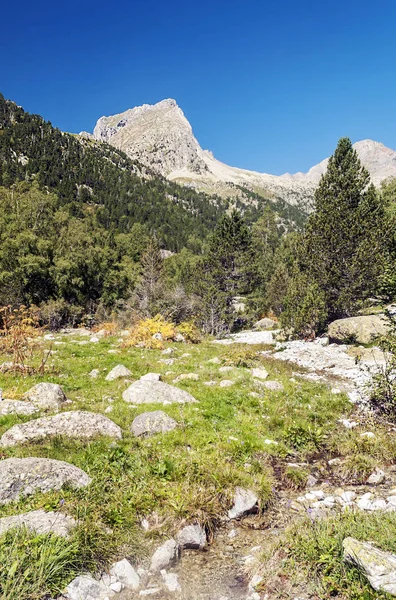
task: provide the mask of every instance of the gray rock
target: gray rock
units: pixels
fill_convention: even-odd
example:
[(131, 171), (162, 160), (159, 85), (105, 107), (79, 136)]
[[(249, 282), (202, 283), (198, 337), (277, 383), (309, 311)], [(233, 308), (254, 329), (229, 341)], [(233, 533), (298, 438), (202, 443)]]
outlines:
[(185, 342), (185, 337), (180, 333), (176, 333), (175, 338), (174, 336), (174, 341), (180, 343)]
[(61, 461), (52, 459), (31, 457), (33, 458), (9, 458), (0, 461), (0, 504), (5, 504), (18, 499), (24, 495), (29, 495), (33, 493), (37, 490), (44, 492), (61, 489), (66, 484), (75, 488), (81, 488), (90, 484), (91, 480), (89, 476), (83, 471), (77, 467), (68, 463)]
[(161, 379), (161, 374), (157, 373), (148, 373), (140, 377), (140, 381), (160, 381)]
[(194, 402), (198, 402), (192, 395), (185, 391), (160, 381), (144, 381), (140, 380), (131, 384), (124, 392), (122, 396), (125, 401), (135, 404), (157, 403), (164, 404), (177, 403), (181, 404)]
[(162, 411), (155, 411), (151, 412), (146, 412), (139, 415), (135, 418), (131, 426), (131, 431), (136, 437), (144, 435), (152, 435), (158, 433), (165, 433), (173, 430), (178, 426), (177, 422), (168, 415)]
[(219, 382), (219, 387), (224, 388), (233, 386), (235, 382), (231, 380), (223, 380)]
[(208, 360), (208, 363), (215, 364), (220, 364), (221, 362), (220, 358), (216, 356), (216, 357), (213, 358)]
[(266, 317), (258, 321), (253, 325), (253, 329), (263, 331), (272, 329), (276, 326), (278, 325), (277, 322), (270, 318)]
[(31, 415), (37, 412), (39, 410), (31, 403), (26, 401), (8, 400), (4, 400), (0, 402), (0, 416), (12, 414), (27, 415)]
[(389, 325), (383, 314), (372, 315), (352, 317), (344, 319), (339, 319), (331, 323), (328, 328), (328, 333), (330, 341), (341, 342), (346, 342), (351, 341), (359, 343), (366, 344), (373, 342), (376, 338), (384, 336), (389, 332)]
[(350, 537), (344, 539), (343, 543), (344, 555), (344, 560), (358, 567), (367, 578), (374, 589), (380, 591), (396, 596), (396, 555), (376, 549), (372, 544), (366, 542), (362, 542)]
[(282, 383), (277, 381), (259, 381), (260, 387), (261, 387), (266, 389), (270, 391), (284, 391), (284, 387)]
[(160, 353), (163, 355), (169, 355), (173, 354), (175, 350), (173, 348), (169, 347), (165, 349)]
[(60, 385), (46, 382), (42, 382), (34, 386), (23, 395), (27, 400), (32, 402), (34, 406), (35, 406), (41, 410), (50, 411), (58, 411), (67, 399)]
[(380, 469), (376, 468), (371, 474), (366, 482), (371, 485), (379, 485), (384, 482), (386, 478), (386, 474)]
[(130, 377), (132, 374), (130, 370), (128, 369), (123, 365), (118, 365), (112, 369), (108, 374), (105, 379), (107, 381), (112, 381), (117, 379), (120, 378)]
[(174, 383), (178, 383), (179, 381), (186, 380), (198, 381), (199, 379), (199, 375), (195, 373), (189, 373), (185, 374), (181, 374), (174, 379), (173, 382)]
[(268, 377), (268, 373), (266, 369), (264, 368), (252, 368), (251, 371), (252, 376), (257, 379), (264, 380)]
[(134, 568), (131, 564), (127, 559), (124, 559), (114, 564), (113, 564), (110, 570), (110, 575), (115, 576), (119, 582), (121, 582), (126, 587), (133, 590), (137, 590), (140, 585), (140, 578), (138, 574)]
[(112, 592), (100, 582), (96, 580), (90, 575), (82, 575), (75, 578), (66, 588), (66, 597), (70, 600), (104, 600), (112, 596)]
[(100, 372), (99, 369), (93, 369), (89, 374), (90, 378), (95, 379), (99, 376)]
[(179, 556), (180, 549), (178, 543), (173, 539), (168, 540), (155, 551), (152, 557), (150, 567), (150, 571), (154, 572), (158, 572), (174, 564), (178, 560)]
[(177, 535), (176, 539), (182, 549), (204, 549), (207, 543), (206, 534), (204, 528), (198, 524), (185, 526)]
[(175, 360), (176, 359), (161, 359), (157, 362), (159, 362), (163, 364), (168, 366), (172, 366), (174, 364)]
[(23, 526), (34, 531), (38, 534), (47, 534), (51, 532), (60, 536), (66, 537), (72, 528), (76, 526), (76, 522), (72, 517), (62, 513), (48, 512), (41, 510), (36, 510), (30, 512), (12, 516), (0, 518), (0, 536), (10, 529)]
[(253, 491), (249, 490), (239, 487), (237, 487), (234, 497), (234, 503), (232, 508), (228, 512), (228, 519), (236, 519), (248, 514), (257, 512), (258, 497)]
[(166, 570), (161, 570), (161, 575), (163, 579), (165, 587), (170, 592), (179, 592), (181, 591), (181, 587), (176, 573), (169, 573), (168, 574)]
[(159, 332), (152, 335), (152, 339), (159, 340), (157, 341), (162, 341), (163, 339), (163, 337), (161, 333)]
[(234, 367), (230, 366), (223, 366), (218, 369), (219, 373), (224, 373), (233, 371)]
[(118, 439), (122, 439), (122, 430), (112, 421), (103, 415), (84, 411), (73, 411), (69, 412), (64, 412), (53, 416), (36, 419), (22, 424), (15, 425), (5, 432), (0, 440), (1, 447), (8, 447), (34, 440), (42, 439), (50, 436), (61, 435), (71, 438), (84, 439), (88, 439), (93, 438), (99, 435), (105, 435)]

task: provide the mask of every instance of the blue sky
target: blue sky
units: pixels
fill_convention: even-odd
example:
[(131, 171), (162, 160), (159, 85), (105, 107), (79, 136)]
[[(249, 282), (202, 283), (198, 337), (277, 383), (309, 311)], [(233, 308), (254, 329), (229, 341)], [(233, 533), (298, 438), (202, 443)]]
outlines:
[(3, 3), (0, 43), (0, 91), (31, 112), (39, 113), (65, 131), (92, 130), (97, 119), (143, 103), (153, 103), (172, 96), (185, 112), (202, 147), (212, 150), (217, 158), (229, 164), (277, 174), (305, 170), (332, 153), (339, 137), (347, 135), (355, 141), (369, 137), (396, 149), (396, 1), (334, 0), (327, 2), (304, 0), (201, 0), (197, 2), (175, 0), (159, 1), (116, 0), (111, 3), (87, 0), (61, 2), (24, 1)]

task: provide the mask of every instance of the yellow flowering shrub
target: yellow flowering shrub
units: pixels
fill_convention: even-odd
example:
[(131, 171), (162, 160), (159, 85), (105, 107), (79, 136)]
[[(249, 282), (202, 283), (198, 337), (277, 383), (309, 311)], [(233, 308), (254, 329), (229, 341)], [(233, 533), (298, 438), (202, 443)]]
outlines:
[(200, 331), (192, 321), (187, 321), (180, 323), (177, 327), (177, 333), (181, 333), (187, 342), (194, 343), (199, 343), (202, 338)]
[[(132, 329), (131, 336), (126, 343), (127, 346), (143, 345), (148, 348), (155, 349), (161, 349), (163, 346), (163, 341), (168, 341), (173, 340), (176, 334), (176, 329), (174, 324), (166, 321), (161, 315), (156, 315), (155, 317), (139, 321), (136, 326)], [(154, 338), (155, 334), (160, 334), (159, 339)]]

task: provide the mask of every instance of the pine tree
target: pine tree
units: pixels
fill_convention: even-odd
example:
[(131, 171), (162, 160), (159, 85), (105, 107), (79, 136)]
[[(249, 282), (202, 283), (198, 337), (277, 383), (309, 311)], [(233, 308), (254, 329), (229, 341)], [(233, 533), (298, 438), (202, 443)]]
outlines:
[(300, 269), (323, 295), (328, 320), (351, 316), (362, 302), (377, 291), (379, 277), (383, 269), (385, 254), (386, 221), (384, 206), (380, 195), (370, 183), (368, 171), (362, 166), (349, 138), (341, 138), (334, 154), (329, 160), (327, 172), (323, 175), (315, 194), (315, 209), (308, 222), (304, 236), (300, 261)]
[(208, 253), (202, 263), (201, 271), (197, 281), (196, 290), (202, 301), (203, 326), (209, 333), (218, 335), (231, 329), (235, 317), (233, 306), (233, 297), (247, 294), (251, 291), (254, 279), (254, 257), (251, 234), (242, 217), (238, 211), (233, 210), (231, 215), (225, 215), (218, 224), (211, 240)]

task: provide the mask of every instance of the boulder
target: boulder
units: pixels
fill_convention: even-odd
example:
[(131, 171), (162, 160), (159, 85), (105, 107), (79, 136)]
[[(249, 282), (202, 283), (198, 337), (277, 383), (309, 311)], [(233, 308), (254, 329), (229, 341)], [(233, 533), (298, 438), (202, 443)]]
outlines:
[(152, 435), (158, 433), (165, 433), (173, 430), (178, 426), (177, 422), (163, 411), (154, 411), (152, 412), (146, 412), (139, 415), (135, 418), (131, 426), (131, 431), (136, 437), (144, 435)]
[(165, 404), (177, 403), (182, 404), (187, 403), (198, 402), (192, 395), (185, 391), (160, 381), (152, 381), (138, 380), (130, 385), (124, 392), (122, 396), (125, 401), (136, 405), (156, 403)]
[(62, 435), (70, 438), (85, 439), (93, 438), (99, 435), (105, 435), (113, 438), (122, 439), (122, 433), (121, 428), (104, 415), (82, 411), (73, 411), (69, 412), (64, 412), (53, 416), (36, 419), (22, 424), (15, 425), (5, 432), (0, 440), (1, 447), (8, 447), (34, 440), (37, 440), (57, 435)]
[(260, 331), (270, 330), (279, 324), (276, 321), (268, 317), (266, 317), (258, 321), (253, 325), (253, 329), (256, 330), (262, 330)]
[(0, 402), (0, 416), (12, 414), (25, 415), (31, 415), (37, 412), (38, 410), (33, 404), (27, 401), (8, 400), (4, 400)]
[(43, 510), (37, 510), (13, 516), (0, 518), (0, 536), (4, 534), (8, 530), (19, 527), (25, 527), (39, 534), (44, 534), (53, 533), (60, 536), (66, 537), (72, 528), (76, 526), (76, 521), (70, 516), (57, 512), (47, 512)]
[(112, 565), (110, 572), (110, 576), (113, 576), (126, 587), (133, 590), (137, 590), (140, 585), (140, 578), (138, 574), (132, 565), (126, 558)]
[(107, 375), (105, 379), (107, 381), (112, 381), (117, 379), (120, 378), (130, 377), (132, 374), (130, 370), (128, 369), (123, 365), (118, 365), (112, 369)]
[(66, 588), (66, 597), (69, 600), (105, 600), (114, 594), (102, 583), (96, 580), (90, 575), (82, 575), (75, 578)]
[(189, 525), (180, 530), (176, 537), (176, 539), (182, 549), (204, 549), (207, 543), (206, 533), (203, 527), (198, 524), (193, 525)]
[(366, 576), (372, 587), (377, 591), (387, 592), (388, 594), (396, 596), (396, 555), (379, 550), (370, 543), (366, 542), (361, 542), (351, 537), (346, 537), (343, 542), (344, 560), (352, 564), (360, 569), (362, 573)]
[(374, 315), (360, 316), (337, 320), (331, 323), (328, 328), (329, 341), (341, 343), (355, 342), (357, 343), (368, 344), (372, 342), (377, 338), (386, 335), (389, 331), (389, 325), (384, 315)]
[(75, 466), (65, 462), (53, 459), (32, 457), (30, 458), (9, 458), (0, 461), (0, 504), (6, 504), (18, 499), (22, 496), (31, 494), (38, 490), (42, 492), (48, 492), (52, 490), (59, 490), (65, 485), (76, 488), (81, 488), (90, 484), (91, 480), (89, 476), (82, 470)]
[(155, 551), (152, 557), (150, 567), (150, 571), (154, 572), (158, 572), (174, 564), (178, 560), (180, 551), (178, 543), (173, 539), (168, 540)]
[(245, 515), (257, 512), (258, 496), (251, 490), (247, 490), (241, 487), (237, 487), (235, 492), (234, 499), (234, 503), (232, 508), (228, 512), (228, 519), (236, 519), (241, 517)]
[(48, 411), (58, 411), (67, 400), (66, 396), (60, 385), (46, 382), (42, 382), (34, 386), (24, 394), (24, 398), (33, 403), (33, 405), (41, 410)]

